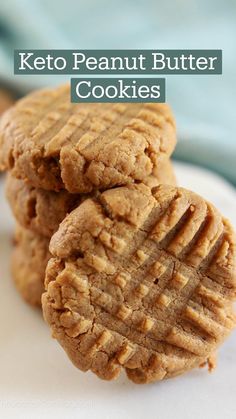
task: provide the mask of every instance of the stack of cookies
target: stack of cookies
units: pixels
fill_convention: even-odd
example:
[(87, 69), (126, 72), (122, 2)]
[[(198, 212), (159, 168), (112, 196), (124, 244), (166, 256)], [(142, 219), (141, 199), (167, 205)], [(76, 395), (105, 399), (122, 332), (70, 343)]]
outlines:
[(83, 371), (91, 370), (101, 378), (110, 380), (118, 376), (123, 367), (130, 379), (137, 383), (145, 383), (174, 376), (206, 363), (212, 366), (212, 355), (235, 325), (233, 303), (236, 293), (236, 255), (234, 234), (231, 226), (212, 205), (194, 193), (177, 187), (170, 158), (176, 143), (175, 123), (169, 107), (165, 104), (70, 104), (69, 86), (34, 93), (23, 99), (3, 117), (0, 128), (0, 168), (9, 171), (7, 181), (7, 196), (17, 222), (12, 262), (12, 271), (15, 282), (23, 297), (32, 304), (42, 304), (44, 316), (53, 333), (74, 364)]
[(88, 195), (93, 196), (99, 191), (122, 184), (126, 184), (143, 181), (150, 186), (155, 186), (161, 183), (175, 184), (175, 178), (170, 157), (176, 142), (175, 123), (170, 110), (166, 104), (147, 105), (131, 104), (100, 104), (74, 105), (70, 103), (69, 86), (64, 86), (54, 90), (47, 90), (34, 93), (20, 101), (7, 115), (2, 125), (3, 138), (1, 153), (1, 165), (9, 170), (6, 187), (7, 198), (17, 222), (12, 260), (12, 273), (17, 287), (24, 298), (31, 304), (41, 305), (41, 295), (44, 289), (44, 279), (46, 266), (50, 257), (49, 248), (50, 238), (57, 230), (60, 223), (71, 210), (77, 206)]

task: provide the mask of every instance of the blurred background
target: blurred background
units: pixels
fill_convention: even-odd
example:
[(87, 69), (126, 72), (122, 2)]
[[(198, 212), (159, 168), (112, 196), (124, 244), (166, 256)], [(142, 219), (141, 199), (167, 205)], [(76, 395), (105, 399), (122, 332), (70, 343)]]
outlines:
[(236, 0), (230, 0), (144, 0), (121, 0), (117, 1), (107, 0), (49, 0), (0, 0), (0, 112), (7, 108), (13, 100), (38, 87), (58, 84), (68, 78), (60, 76), (13, 76), (13, 51), (17, 48), (45, 49), (50, 48), (64, 49), (69, 48), (80, 49), (146, 49), (176, 49), (223, 49), (223, 76), (167, 76), (167, 100), (172, 106), (176, 116), (179, 142), (174, 157), (178, 159), (204, 166), (218, 172), (236, 186), (236, 144), (235, 131), (236, 113), (235, 108), (236, 86)]

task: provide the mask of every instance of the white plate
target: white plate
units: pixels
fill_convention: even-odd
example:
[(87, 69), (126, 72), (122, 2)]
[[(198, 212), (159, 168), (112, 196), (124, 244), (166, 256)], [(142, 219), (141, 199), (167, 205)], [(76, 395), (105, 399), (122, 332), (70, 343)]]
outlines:
[[(137, 386), (127, 380), (124, 373), (116, 382), (107, 382), (99, 380), (96, 376), (90, 373), (84, 374), (74, 368), (57, 342), (51, 339), (49, 330), (39, 312), (24, 304), (15, 290), (10, 277), (9, 268), (10, 245), (13, 226), (13, 221), (4, 198), (1, 183), (0, 210), (0, 268), (1, 272), (0, 291), (0, 417), (4, 419), (11, 418), (55, 418), (124, 419), (128, 418), (193, 419), (231, 419), (236, 417), (236, 332), (231, 336), (219, 351), (218, 367), (214, 373), (210, 374), (205, 370), (196, 370), (178, 378), (144, 386)], [(179, 184), (191, 188), (213, 202), (236, 225), (236, 190), (218, 177), (207, 171), (188, 165), (176, 164), (177, 173)]]

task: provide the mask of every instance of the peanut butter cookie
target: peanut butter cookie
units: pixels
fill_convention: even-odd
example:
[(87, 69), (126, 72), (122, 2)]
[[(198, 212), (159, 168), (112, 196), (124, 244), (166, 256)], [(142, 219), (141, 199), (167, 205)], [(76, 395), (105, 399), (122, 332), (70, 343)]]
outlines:
[(102, 189), (143, 180), (153, 175), (162, 156), (170, 156), (175, 146), (176, 140), (176, 134), (175, 123), (169, 107), (165, 104), (105, 104), (70, 104), (70, 91), (69, 86), (63, 86), (56, 89), (48, 89), (33, 93), (19, 101), (16, 105), (3, 116), (0, 125), (0, 170), (12, 169), (13, 176), (27, 181), (35, 187), (58, 191), (64, 188), (71, 193), (87, 193), (95, 189)]
[(91, 370), (101, 378), (109, 380), (118, 376), (122, 368), (126, 370), (128, 377), (136, 383), (145, 383), (175, 376), (207, 362), (220, 344), (235, 326), (235, 317), (232, 305), (236, 291), (236, 254), (234, 234), (230, 225), (211, 204), (192, 192), (171, 186), (161, 185), (151, 190), (142, 184), (111, 189), (86, 200), (66, 217), (50, 241), (50, 248), (53, 258), (49, 261), (46, 273), (46, 291), (42, 297), (44, 316), (52, 330), (53, 335), (61, 344), (74, 364), (83, 371)]
[(57, 230), (60, 223), (66, 216), (73, 209), (77, 206), (81, 200), (81, 195), (71, 194), (64, 190), (58, 192), (50, 191), (46, 191), (42, 189), (36, 188), (27, 184), (23, 181), (12, 176), (10, 172), (8, 173), (6, 184), (6, 195), (11, 208), (18, 223), (25, 228), (33, 231), (37, 234), (42, 235), (51, 239), (52, 234)]
[[(81, 201), (85, 199), (86, 195), (76, 194), (71, 194), (64, 190), (58, 192), (48, 191), (30, 186), (23, 181), (12, 176), (11, 172), (8, 173), (6, 185), (6, 195), (14, 215), (19, 224), (26, 228), (31, 230), (41, 235), (51, 238), (52, 234), (57, 230), (60, 223), (72, 209), (78, 206)], [(176, 184), (173, 167), (169, 159), (165, 159), (159, 166), (156, 175), (148, 179), (150, 186), (157, 185), (160, 183)]]

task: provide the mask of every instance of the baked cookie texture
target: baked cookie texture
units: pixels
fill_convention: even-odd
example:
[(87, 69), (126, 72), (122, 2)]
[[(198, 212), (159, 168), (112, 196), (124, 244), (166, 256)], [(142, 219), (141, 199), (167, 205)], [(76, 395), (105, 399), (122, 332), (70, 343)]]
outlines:
[(49, 250), (49, 239), (39, 235), (37, 235), (17, 225), (14, 240), (14, 247), (11, 260), (11, 269), (14, 282), (20, 294), (26, 302), (34, 306), (41, 306), (41, 297), (44, 290), (44, 284), (45, 272), (47, 263), (51, 256)]
[(88, 193), (95, 189), (104, 189), (143, 180), (152, 177), (162, 157), (170, 156), (175, 146), (176, 140), (176, 131), (174, 119), (170, 109), (167, 104), (137, 104), (133, 103), (123, 104), (70, 104), (70, 86), (63, 86), (56, 89), (47, 89), (33, 93), (22, 99), (10, 110), (3, 117), (0, 123), (0, 170), (11, 169), (13, 176), (27, 181), (32, 185), (39, 188), (58, 191), (64, 188), (71, 193)]
[[(86, 199), (86, 195), (78, 194), (71, 194), (64, 190), (59, 191), (61, 192), (48, 191), (30, 186), (23, 181), (12, 176), (10, 171), (7, 176), (6, 187), (6, 195), (9, 203), (17, 222), (25, 228), (29, 229), (41, 235), (51, 238), (52, 234), (58, 229), (60, 223), (66, 216), (70, 212), (81, 203), (83, 199)], [(157, 185), (161, 183), (165, 183), (175, 185), (176, 181), (172, 164), (169, 159), (165, 159), (161, 163), (156, 175), (149, 179), (149, 185)]]
[(33, 231), (37, 234), (42, 235), (51, 239), (52, 234), (57, 230), (60, 223), (72, 209), (79, 205), (82, 198), (80, 195), (75, 194), (71, 194), (64, 190), (60, 191), (61, 192), (48, 191), (30, 186), (23, 181), (15, 178), (9, 173), (6, 180), (6, 196), (17, 222), (26, 229)]
[(118, 376), (122, 368), (126, 370), (128, 377), (136, 383), (146, 383), (178, 375), (212, 360), (212, 354), (235, 326), (235, 317), (232, 304), (236, 294), (236, 254), (234, 234), (230, 225), (212, 205), (196, 194), (185, 189), (162, 185), (151, 190), (142, 184), (111, 189), (86, 200), (66, 217), (50, 241), (50, 248), (53, 258), (49, 261), (46, 272), (46, 291), (42, 296), (44, 316), (51, 328), (53, 335), (60, 343), (74, 364), (83, 371), (91, 370), (101, 378), (110, 380)]

